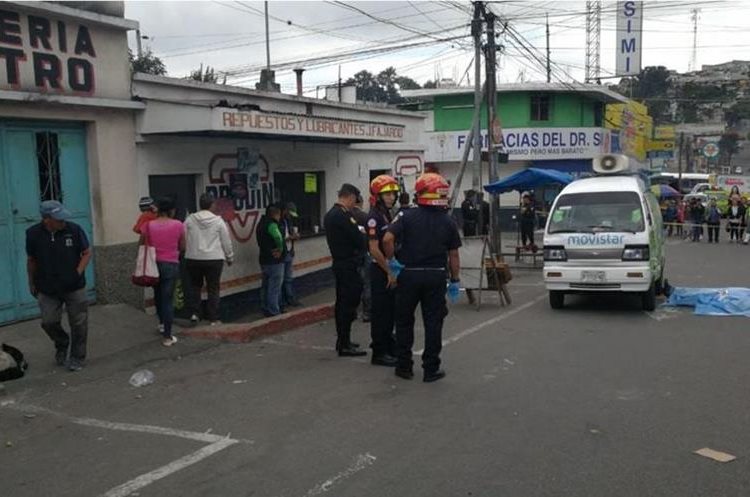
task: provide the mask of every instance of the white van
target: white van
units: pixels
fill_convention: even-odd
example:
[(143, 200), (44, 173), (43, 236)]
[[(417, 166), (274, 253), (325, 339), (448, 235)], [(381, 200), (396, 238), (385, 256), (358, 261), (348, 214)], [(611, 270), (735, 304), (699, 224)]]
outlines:
[(558, 309), (564, 306), (565, 295), (570, 293), (623, 292), (640, 293), (644, 310), (654, 310), (656, 295), (663, 291), (665, 261), (663, 223), (657, 200), (640, 177), (626, 174), (629, 160), (625, 156), (609, 155), (594, 160), (594, 169), (598, 176), (576, 181), (565, 187), (556, 199), (550, 212), (544, 233), (544, 279), (552, 308)]

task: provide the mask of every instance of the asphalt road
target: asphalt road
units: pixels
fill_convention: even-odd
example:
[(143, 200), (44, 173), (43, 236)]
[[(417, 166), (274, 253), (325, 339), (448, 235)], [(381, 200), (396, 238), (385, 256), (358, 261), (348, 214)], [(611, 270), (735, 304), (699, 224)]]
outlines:
[[(143, 363), (156, 373), (155, 384), (137, 389), (127, 385), (133, 363), (114, 358), (106, 365), (36, 383), (21, 396), (7, 396), (0, 415), (0, 487), (4, 496), (273, 496), (304, 497), (318, 495), (370, 497), (540, 496), (701, 496), (750, 496), (750, 401), (748, 397), (750, 336), (747, 318), (696, 317), (687, 310), (658, 309), (651, 314), (641, 311), (638, 299), (618, 297), (572, 298), (564, 311), (550, 310), (539, 272), (518, 271), (512, 285), (513, 305), (505, 309), (491, 303), (478, 312), (463, 303), (452, 307), (446, 325), (443, 358), (448, 377), (433, 384), (397, 379), (389, 369), (371, 366), (366, 360), (338, 359), (332, 350), (334, 334), (330, 321), (246, 345), (182, 341), (182, 355)], [(675, 286), (748, 286), (750, 247), (669, 242), (668, 277)], [(724, 464), (692, 454), (704, 446), (736, 455), (738, 460)], [(367, 326), (359, 324), (354, 336), (366, 345)]]

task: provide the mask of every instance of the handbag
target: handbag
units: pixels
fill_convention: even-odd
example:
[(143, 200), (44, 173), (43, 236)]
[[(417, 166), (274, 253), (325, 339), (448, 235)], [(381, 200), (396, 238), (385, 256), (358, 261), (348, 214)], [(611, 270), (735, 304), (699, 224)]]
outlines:
[(131, 278), (132, 283), (138, 286), (147, 287), (156, 286), (159, 282), (159, 273), (156, 261), (156, 248), (150, 245), (148, 233), (150, 231), (149, 222), (144, 227), (146, 228), (145, 243), (139, 246), (135, 269)]

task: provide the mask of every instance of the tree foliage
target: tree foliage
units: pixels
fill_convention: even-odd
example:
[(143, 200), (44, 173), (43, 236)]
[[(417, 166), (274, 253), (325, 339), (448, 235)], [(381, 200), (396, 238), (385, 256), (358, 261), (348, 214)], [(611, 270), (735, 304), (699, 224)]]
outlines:
[(632, 83), (632, 97), (637, 100), (646, 100), (650, 114), (656, 123), (669, 121), (669, 111), (670, 103), (668, 97), (671, 87), (669, 80), (670, 72), (665, 66), (650, 66), (641, 70), (640, 74), (635, 79)]
[(215, 71), (215, 69), (209, 66), (206, 66), (205, 71), (202, 63), (200, 68), (191, 72), (189, 77), (194, 80), (202, 82), (214, 83), (218, 83), (219, 75)]
[(146, 49), (141, 56), (135, 56), (129, 49), (128, 53), (131, 70), (134, 73), (138, 72), (155, 75), (167, 75), (167, 70), (165, 65), (160, 58), (154, 55), (150, 49)]
[(737, 132), (731, 131), (722, 135), (718, 143), (721, 155), (724, 160), (726, 165), (731, 166), (732, 157), (739, 152), (739, 144), (740, 136)]
[(400, 94), (400, 90), (411, 89), (419, 89), (420, 85), (411, 78), (404, 76), (399, 76), (394, 67), (388, 67), (376, 75), (366, 70), (362, 70), (346, 81), (348, 85), (356, 85), (357, 99), (370, 102), (381, 102), (391, 104), (395, 104), (403, 102), (403, 98)]

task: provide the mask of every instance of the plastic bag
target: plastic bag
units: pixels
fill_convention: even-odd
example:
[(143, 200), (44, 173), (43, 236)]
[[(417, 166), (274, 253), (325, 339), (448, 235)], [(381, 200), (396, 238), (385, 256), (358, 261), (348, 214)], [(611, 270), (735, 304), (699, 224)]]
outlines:
[(129, 383), (134, 387), (140, 387), (149, 385), (153, 383), (155, 379), (155, 375), (152, 371), (145, 369), (147, 370), (140, 370), (134, 373), (130, 378)]

